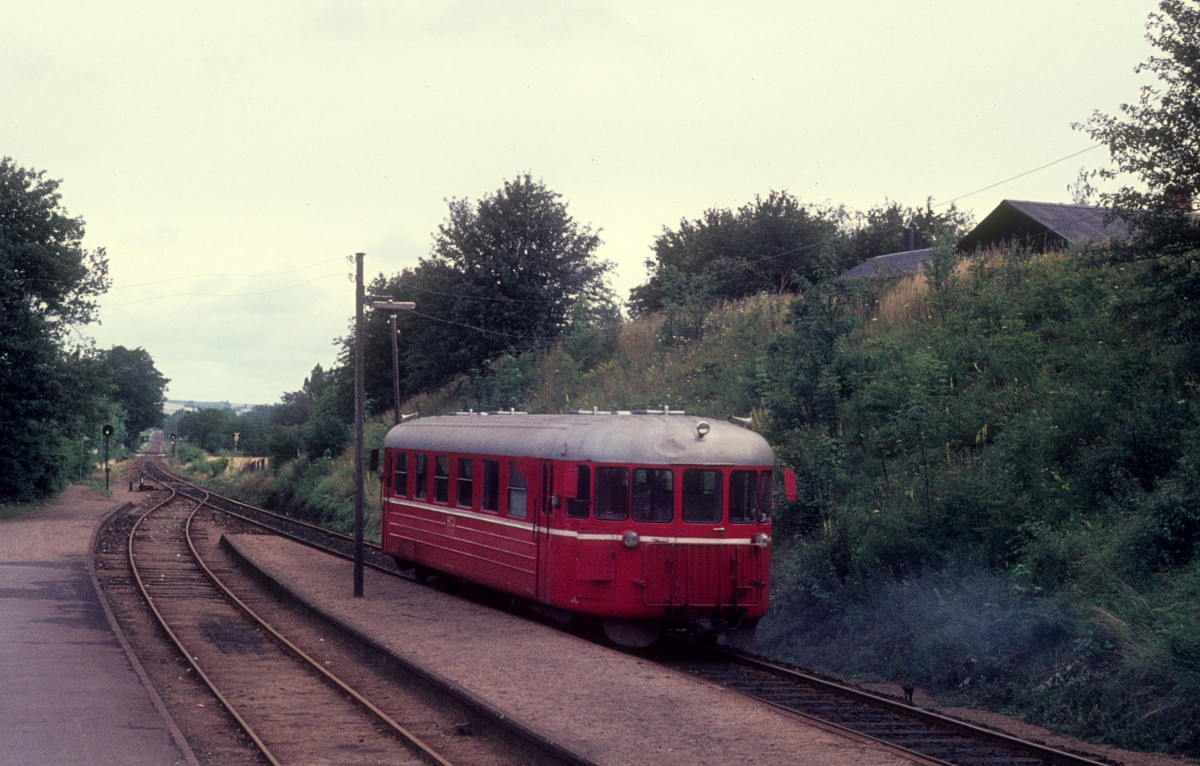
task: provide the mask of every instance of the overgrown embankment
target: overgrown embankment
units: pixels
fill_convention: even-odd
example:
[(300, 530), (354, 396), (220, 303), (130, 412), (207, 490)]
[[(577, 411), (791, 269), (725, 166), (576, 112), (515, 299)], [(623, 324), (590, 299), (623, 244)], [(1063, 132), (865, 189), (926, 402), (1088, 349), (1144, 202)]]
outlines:
[(798, 468), (802, 498), (781, 517), (777, 530), (775, 603), (763, 633), (763, 648), (790, 659), (841, 673), (914, 684), (968, 703), (986, 704), (1083, 735), (1141, 748), (1200, 753), (1200, 730), (1178, 723), (1200, 719), (1200, 560), (1195, 555), (1200, 526), (1200, 425), (1194, 352), (1144, 321), (1138, 310), (1146, 298), (1136, 267), (1081, 253), (1036, 256), (994, 255), (965, 261), (942, 281), (907, 291), (905, 321), (889, 321), (889, 302), (904, 292), (889, 291), (864, 304), (814, 292), (795, 305), (791, 335), (780, 336), (768, 363), (770, 432), (781, 462)]
[[(617, 333), (567, 341), (546, 353), (503, 356), (474, 377), (405, 405), (427, 414), (463, 409), (523, 408), (532, 411), (670, 406), (714, 417), (751, 414), (776, 448), (779, 462), (798, 472), (800, 499), (780, 506), (774, 551), (773, 608), (760, 630), (761, 650), (825, 671), (912, 684), (961, 703), (984, 704), (1085, 736), (1136, 747), (1200, 754), (1200, 730), (1181, 723), (1200, 719), (1200, 435), (1195, 353), (1139, 318), (1140, 284), (1136, 269), (1085, 252), (1037, 256), (995, 254), (961, 263), (953, 270), (883, 286), (814, 288), (800, 298), (762, 296), (702, 313), (659, 315), (625, 323)], [(250, 474), (245, 486), (259, 501), (293, 503), (307, 515), (347, 529), (353, 472), (346, 456), (290, 462), (277, 474)], [(378, 445), (387, 424), (373, 424), (367, 441)]]

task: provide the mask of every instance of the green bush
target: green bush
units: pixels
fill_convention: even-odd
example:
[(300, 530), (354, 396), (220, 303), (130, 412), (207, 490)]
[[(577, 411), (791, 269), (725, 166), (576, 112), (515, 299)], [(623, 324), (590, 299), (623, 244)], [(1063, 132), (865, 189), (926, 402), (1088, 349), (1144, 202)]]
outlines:
[[(828, 672), (920, 686), (955, 701), (993, 705), (1091, 738), (1200, 755), (1194, 731), (1171, 723), (1196, 719), (1200, 687), (1200, 574), (1196, 547), (1200, 529), (1200, 405), (1188, 354), (1138, 324), (1123, 299), (1135, 276), (1088, 253), (1037, 255), (1007, 252), (946, 265), (935, 291), (897, 282), (903, 300), (891, 300), (887, 291), (858, 295), (844, 287), (813, 288), (800, 298), (761, 296), (734, 304), (711, 306), (683, 336), (661, 316), (643, 316), (619, 329), (611, 356), (581, 363), (563, 346), (541, 355), (502, 356), (481, 375), (419, 398), (403, 408), (431, 414), (465, 406), (626, 409), (667, 405), (711, 417), (750, 413), (776, 449), (777, 461), (797, 471), (798, 499), (779, 505), (774, 537), (771, 611), (760, 628), (760, 650)], [(348, 531), (353, 520), (352, 461), (331, 451), (331, 457), (277, 462), (270, 503), (304, 518)], [(368, 479), (368, 534), (378, 534), (374, 484)], [(368, 432), (368, 447), (381, 443), (386, 427), (377, 423)]]

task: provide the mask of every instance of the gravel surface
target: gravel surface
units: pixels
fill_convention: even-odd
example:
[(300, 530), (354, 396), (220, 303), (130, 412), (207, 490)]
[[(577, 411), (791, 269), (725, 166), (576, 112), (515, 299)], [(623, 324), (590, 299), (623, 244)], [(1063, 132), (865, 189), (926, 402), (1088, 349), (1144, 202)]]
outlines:
[(520, 617), (507, 614), (404, 580), (368, 571), (364, 598), (351, 598), (352, 565), (282, 539), (243, 535), (230, 541), (252, 561), (339, 620), (373, 636), (394, 653), (475, 694), (551, 739), (602, 764), (781, 764), (904, 764), (912, 761), (880, 746), (834, 733), (708, 683)]

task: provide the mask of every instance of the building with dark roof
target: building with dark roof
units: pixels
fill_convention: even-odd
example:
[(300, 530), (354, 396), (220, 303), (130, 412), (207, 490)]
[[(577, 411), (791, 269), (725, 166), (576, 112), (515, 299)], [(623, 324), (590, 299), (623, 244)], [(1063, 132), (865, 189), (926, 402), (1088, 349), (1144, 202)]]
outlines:
[(984, 247), (999, 247), (1014, 246), (1040, 252), (1061, 250), (1072, 244), (1085, 242), (1102, 243), (1109, 240), (1123, 238), (1128, 235), (1128, 229), (1122, 221), (1106, 222), (1108, 208), (1083, 205), (1004, 200), (959, 242), (956, 248), (958, 252), (971, 252)]
[(835, 281), (862, 279), (882, 278), (915, 274), (921, 271), (926, 263), (931, 257), (931, 249), (923, 248), (877, 256), (857, 265), (834, 278)]
[[(1082, 205), (1004, 200), (956, 245), (957, 252), (969, 253), (981, 248), (1015, 246), (1039, 252), (1061, 250), (1072, 244), (1084, 242), (1102, 243), (1109, 240), (1125, 238), (1129, 228), (1121, 221), (1106, 222), (1107, 208)], [(838, 275), (835, 281), (909, 275), (920, 273), (932, 257), (930, 249), (924, 248), (876, 256)]]

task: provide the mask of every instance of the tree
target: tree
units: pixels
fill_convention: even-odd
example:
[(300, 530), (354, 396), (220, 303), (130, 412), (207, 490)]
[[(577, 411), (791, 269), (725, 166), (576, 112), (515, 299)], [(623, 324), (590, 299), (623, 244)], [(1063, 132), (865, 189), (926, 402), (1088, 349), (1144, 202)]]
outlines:
[(592, 300), (585, 297), (577, 301), (572, 310), (569, 330), (564, 339), (564, 352), (585, 372), (612, 357), (617, 347), (621, 325), (621, 313), (615, 299), (603, 300)]
[(82, 219), (69, 217), (60, 205), (59, 182), (46, 178), (43, 172), (24, 169), (6, 156), (0, 160), (0, 392), (0, 429), (4, 431), (5, 470), (0, 473), (0, 501), (41, 497), (58, 490), (75, 471), (61, 457), (79, 452), (68, 448), (81, 434), (75, 433), (88, 419), (84, 412), (97, 402), (83, 387), (86, 382), (74, 366), (84, 357), (67, 352), (66, 344), (70, 331), (95, 319), (95, 298), (109, 287), (105, 250), (86, 251), (81, 245), (85, 227)]
[(299, 431), (304, 451), (310, 460), (325, 457), (336, 457), (349, 444), (352, 435), (349, 425), (350, 420), (342, 410), (338, 388), (332, 385), (316, 401), (313, 415)]
[(1098, 193), (1100, 201), (1111, 209), (1110, 216), (1128, 222), (1133, 238), (1132, 255), (1146, 261), (1143, 276), (1124, 310), (1141, 320), (1144, 328), (1173, 337), (1183, 348), (1190, 348), (1192, 371), (1200, 371), (1200, 353), (1191, 341), (1200, 329), (1200, 226), (1192, 210), (1200, 185), (1200, 6), (1196, 0), (1160, 0), (1161, 13), (1149, 15), (1147, 39), (1162, 52), (1139, 65), (1135, 71), (1156, 74), (1159, 83), (1142, 87), (1138, 103), (1122, 105), (1120, 117), (1097, 112), (1085, 123), (1074, 125), (1108, 147), (1114, 166), (1086, 173), (1079, 179), (1084, 194), (1095, 193), (1090, 180), (1109, 181), (1123, 174), (1134, 177), (1138, 184)]
[[(604, 279), (612, 266), (594, 256), (601, 239), (590, 227), (575, 222), (561, 196), (527, 174), (505, 182), (500, 189), (472, 204), (464, 199), (449, 200), (449, 217), (439, 226), (430, 256), (391, 280), (375, 280), (392, 297), (417, 302), (417, 313), (403, 317), (401, 334), (405, 389), (411, 391), (439, 384), (509, 352), (521, 352), (549, 344), (561, 336), (570, 326), (572, 308), (581, 297), (598, 304), (612, 296)], [(390, 342), (386, 330), (369, 329), (387, 327), (386, 315), (374, 313), (364, 334), (379, 339), (365, 354), (373, 360), (377, 390), (386, 379), (388, 395), (376, 397), (390, 403)]]
[(853, 216), (854, 226), (849, 235), (850, 265), (856, 264), (880, 255), (930, 247), (941, 239), (958, 240), (970, 229), (971, 216), (959, 211), (952, 204), (945, 212), (935, 213), (928, 200), (924, 208), (908, 208), (893, 201)]
[(115, 346), (109, 350), (100, 353), (100, 360), (113, 387), (113, 396), (124, 408), (127, 414), (126, 431), (130, 440), (135, 439), (140, 432), (162, 424), (164, 392), (168, 381), (156, 368), (150, 354), (141, 348), (131, 350), (121, 346)]
[(631, 290), (630, 309), (636, 316), (677, 306), (706, 305), (717, 299), (737, 299), (765, 291), (780, 293), (794, 291), (801, 280), (815, 282), (840, 270), (844, 257), (843, 239), (839, 227), (842, 211), (806, 205), (789, 193), (772, 191), (767, 197), (756, 196), (754, 201), (735, 210), (710, 208), (699, 220), (681, 220), (677, 230), (664, 229), (653, 244), (654, 257), (645, 262), (650, 275), (647, 282)]
[(185, 413), (181, 418), (178, 425), (178, 435), (192, 444), (214, 454), (224, 450), (233, 450), (233, 433), (238, 430), (237, 417), (230, 409), (220, 408), (209, 408)]
[(1147, 39), (1165, 55), (1153, 55), (1134, 70), (1157, 75), (1158, 84), (1143, 85), (1138, 103), (1121, 105), (1119, 117), (1095, 111), (1088, 121), (1073, 125), (1108, 147), (1114, 167), (1086, 172), (1080, 182), (1085, 194), (1095, 191), (1088, 179), (1108, 181), (1127, 173), (1141, 186), (1126, 185), (1117, 190), (1098, 193), (1100, 201), (1111, 208), (1114, 216), (1132, 223), (1135, 234), (1150, 248), (1195, 249), (1200, 243), (1200, 232), (1187, 215), (1200, 188), (1200, 8), (1195, 0), (1160, 0), (1161, 13), (1151, 13), (1147, 25)]
[(9, 157), (0, 158), (0, 270), (6, 310), (13, 310), (9, 302), (13, 296), (19, 296), (25, 304), (23, 310), (42, 323), (41, 329), (51, 338), (60, 339), (75, 325), (94, 322), (96, 307), (95, 298), (105, 292), (111, 283), (107, 273), (107, 258), (103, 248), (88, 252), (83, 248), (84, 222), (82, 218), (70, 218), (60, 206), (59, 182), (45, 177), (45, 172), (22, 169)]
[(298, 391), (284, 393), (281, 398), (282, 403), (271, 411), (270, 418), (275, 425), (284, 427), (301, 426), (312, 417), (317, 401), (329, 385), (332, 375), (317, 364)]

